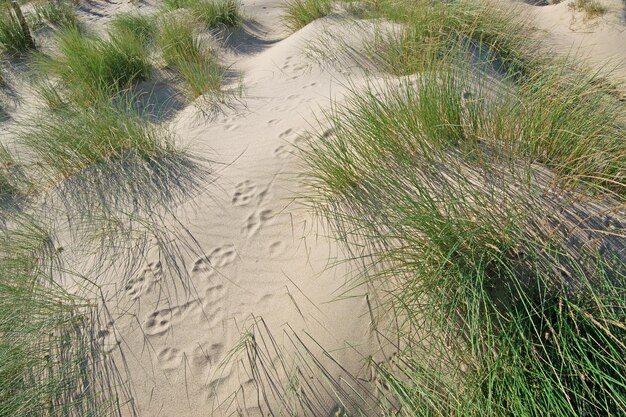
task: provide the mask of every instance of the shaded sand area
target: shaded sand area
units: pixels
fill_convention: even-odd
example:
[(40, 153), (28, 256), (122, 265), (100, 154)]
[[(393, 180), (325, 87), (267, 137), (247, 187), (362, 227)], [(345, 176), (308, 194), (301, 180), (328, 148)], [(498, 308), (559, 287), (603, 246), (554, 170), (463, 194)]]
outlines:
[[(371, 377), (362, 360), (372, 355), (380, 356), (371, 309), (365, 289), (349, 290), (351, 269), (319, 221), (293, 200), (301, 192), (299, 168), (293, 153), (319, 109), (346, 91), (346, 85), (364, 79), (361, 70), (346, 68), (340, 72), (311, 65), (305, 56), (307, 43), (315, 40), (321, 31), (346, 25), (339, 17), (321, 19), (285, 39), (278, 1), (244, 2), (243, 13), (256, 21), (228, 41), (233, 65), (230, 70), (243, 77), (243, 97), (209, 121), (192, 106), (178, 114), (172, 125), (182, 145), (218, 163), (214, 182), (206, 191), (179, 206), (164, 220), (178, 246), (189, 246), (190, 250), (176, 253), (177, 273), (167, 273), (168, 254), (153, 247), (128, 283), (120, 283), (118, 275), (111, 275), (109, 284), (101, 282), (109, 325), (102, 329), (102, 339), (118, 363), (123, 363), (138, 416), (180, 416), (219, 415), (277, 415), (293, 407), (292, 412), (330, 416), (341, 407), (332, 390), (347, 390), (357, 403), (358, 384), (368, 385)], [(308, 358), (298, 358), (312, 369), (296, 365), (296, 354), (306, 345), (320, 356), (320, 344), (341, 366), (326, 360), (327, 376)], [(355, 381), (342, 382), (348, 372)], [(300, 392), (299, 384), (312, 384)], [(294, 398), (287, 398), (292, 384)]]
[[(366, 84), (411, 79), (384, 75), (363, 66), (362, 40), (380, 29), (393, 30), (394, 26), (381, 21), (360, 20), (341, 7), (290, 35), (285, 28), (281, 0), (242, 0), (243, 27), (215, 32), (223, 40), (222, 57), (228, 67), (223, 89), (232, 93), (218, 107), (202, 105), (202, 96), (193, 104), (179, 98), (165, 79), (140, 85), (142, 103), (176, 135), (176, 144), (210, 167), (193, 174), (197, 185), (171, 208), (150, 213), (159, 224), (157, 233), (142, 233), (143, 243), (134, 242), (131, 227), (96, 254), (72, 232), (60, 231), (56, 248), (63, 253), (67, 276), (64, 284), (73, 290), (74, 275), (94, 277), (97, 285), (88, 288), (98, 303), (97, 337), (112, 366), (111, 374), (101, 375), (121, 398), (116, 407), (123, 416), (178, 417), (237, 415), (254, 416), (283, 415), (331, 417), (356, 408), (364, 415), (379, 415), (375, 404), (380, 386), (370, 362), (387, 361), (395, 355), (393, 344), (383, 342), (394, 319), (378, 307), (379, 288), (355, 284), (362, 269), (358, 253), (346, 254), (322, 220), (297, 198), (307, 192), (307, 177), (295, 151), (314, 136), (310, 132), (324, 126), (323, 111)], [(619, 1), (610, 3), (613, 8), (606, 16), (587, 22), (566, 3), (540, 6), (510, 0), (508, 4), (528, 13), (545, 36), (547, 46), (563, 54), (580, 55), (598, 68), (613, 67), (618, 84), (626, 77), (626, 15)], [(142, 14), (155, 10), (159, 4), (122, 2), (86, 5), (79, 14), (94, 30), (104, 32), (112, 16), (137, 8)], [(65, 226), (64, 212), (49, 214), (58, 230)], [(145, 201), (156, 201), (163, 197), (148, 195)], [(549, 188), (550, 175), (541, 185)], [(341, 46), (329, 44), (341, 38)], [(322, 137), (334, 132), (321, 130)]]

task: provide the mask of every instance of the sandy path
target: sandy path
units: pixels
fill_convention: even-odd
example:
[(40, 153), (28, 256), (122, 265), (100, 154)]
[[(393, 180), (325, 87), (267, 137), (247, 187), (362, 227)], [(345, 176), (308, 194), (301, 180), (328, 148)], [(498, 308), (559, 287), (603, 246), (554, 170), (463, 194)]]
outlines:
[[(322, 19), (280, 42), (276, 40), (283, 36), (276, 1), (255, 1), (243, 5), (246, 14), (257, 18), (248, 34), (232, 40), (238, 43), (234, 69), (242, 73), (245, 91), (242, 103), (213, 121), (198, 118), (194, 108), (185, 109), (173, 124), (181, 143), (203, 156), (228, 163), (220, 172), (216, 183), (204, 193), (179, 207), (170, 227), (184, 227), (196, 239), (204, 254), (184, 260), (191, 284), (190, 291), (172, 291), (162, 271), (163, 254), (153, 249), (137, 275), (130, 280), (122, 295), (118, 294), (119, 282), (112, 281), (104, 287), (113, 322), (101, 334), (120, 362), (126, 365), (139, 416), (191, 416), (238, 413), (267, 416), (268, 410), (257, 397), (257, 388), (242, 365), (231, 359), (226, 366), (219, 366), (255, 320), (263, 319), (278, 345), (289, 345), (288, 333), (311, 338), (328, 350), (351, 372), (363, 375), (361, 359), (376, 352), (367, 299), (361, 289), (344, 294), (342, 286), (350, 276), (347, 265), (334, 266), (339, 257), (337, 248), (305, 210), (293, 201), (298, 191), (297, 161), (292, 153), (292, 146), (299, 141), (319, 107), (328, 107), (330, 98), (345, 92), (346, 75), (353, 83), (362, 76), (347, 69), (341, 74), (307, 65), (303, 53), (304, 44), (318, 35), (322, 26), (332, 24), (333, 19)], [(307, 415), (332, 414), (337, 404), (325, 393), (317, 410)], [(233, 403), (228, 396), (242, 386)]]

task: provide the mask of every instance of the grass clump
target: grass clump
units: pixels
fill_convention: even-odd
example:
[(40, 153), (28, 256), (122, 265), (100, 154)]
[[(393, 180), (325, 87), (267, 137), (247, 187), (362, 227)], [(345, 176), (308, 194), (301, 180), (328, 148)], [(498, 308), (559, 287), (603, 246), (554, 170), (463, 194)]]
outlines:
[[(626, 411), (624, 342), (626, 265), (623, 258), (623, 228), (605, 235), (601, 225), (604, 213), (614, 213), (624, 195), (624, 146), (619, 139), (623, 110), (601, 89), (592, 90), (592, 76), (576, 78), (554, 72), (527, 78), (519, 89), (507, 89), (454, 60), (442, 65), (441, 57), (434, 57), (428, 71), (404, 84), (357, 92), (327, 114), (330, 128), (303, 147), (303, 163), (309, 168), (312, 206), (331, 222), (339, 238), (355, 253), (367, 252), (366, 275), (389, 293), (381, 308), (395, 313), (398, 334), (388, 335), (390, 341), (400, 339), (398, 359), (377, 368), (390, 402), (381, 404), (382, 415), (533, 416), (549, 410), (554, 416), (619, 415)], [(595, 191), (618, 198), (609, 202), (575, 203), (591, 183)], [(570, 189), (560, 188), (558, 178), (573, 178), (581, 186)], [(584, 238), (571, 238), (581, 232)]]
[(240, 6), (237, 0), (218, 0), (216, 1), (195, 1), (190, 4), (189, 8), (191, 13), (197, 21), (209, 28), (214, 28), (220, 25), (233, 27), (239, 25), (242, 19), (241, 15)]
[(283, 6), (285, 14), (283, 21), (285, 25), (290, 31), (294, 32), (300, 29), (315, 20), (328, 15), (331, 13), (331, 2), (328, 0), (288, 0)]
[(592, 19), (604, 15), (608, 11), (607, 7), (597, 0), (575, 0), (568, 5), (572, 10), (579, 11), (584, 13), (586, 18)]
[(102, 362), (98, 355), (85, 311), (86, 306), (84, 302), (61, 289), (46, 272), (46, 265), (55, 254), (48, 232), (28, 219), (14, 219), (13, 225), (0, 233), (0, 415), (22, 417), (37, 415), (57, 416), (106, 415), (116, 415), (109, 402), (110, 392), (95, 380), (96, 373), (101, 371)]
[(3, 52), (12, 55), (20, 54), (35, 49), (35, 44), (27, 26), (21, 24), (19, 19), (14, 10), (10, 8), (9, 3), (0, 4), (0, 46)]
[(153, 41), (157, 31), (156, 25), (153, 17), (139, 14), (126, 13), (118, 15), (111, 21), (111, 33), (115, 36), (125, 37), (129, 35), (135, 38), (143, 45), (150, 45)]
[(391, 33), (381, 34), (369, 42), (370, 54), (374, 59), (376, 64), (396, 75), (412, 74), (430, 65), (432, 55), (444, 59), (450, 49), (454, 49), (461, 45), (474, 56), (466, 59), (485, 59), (496, 62), (501, 72), (518, 75), (525, 75), (530, 72), (534, 72), (538, 64), (537, 53), (539, 47), (537, 41), (527, 35), (531, 30), (527, 22), (514, 18), (514, 12), (506, 12), (492, 5), (470, 0), (463, 0), (452, 2), (433, 2), (426, 0), (418, 0), (409, 3), (383, 0), (375, 3), (370, 13), (372, 17), (383, 17), (403, 25), (399, 33)]
[(46, 21), (55, 26), (63, 29), (72, 28), (76, 28), (78, 25), (78, 21), (74, 7), (71, 4), (64, 1), (49, 1), (35, 5), (34, 14), (38, 21)]
[(195, 20), (209, 28), (214, 28), (220, 25), (229, 26), (237, 26), (241, 21), (240, 3), (236, 0), (166, 0), (163, 7), (168, 10), (187, 9)]
[(49, 76), (57, 77), (61, 83), (63, 90), (70, 100), (85, 104), (89, 104), (97, 100), (104, 95), (112, 95), (128, 87), (135, 82), (147, 79), (151, 73), (151, 67), (146, 49), (134, 35), (126, 32), (120, 32), (112, 33), (109, 39), (85, 36), (76, 29), (72, 28), (58, 35), (59, 49), (53, 56), (40, 56), (37, 63), (40, 70)]
[(192, 25), (184, 18), (174, 17), (163, 22), (157, 37), (157, 42), (162, 52), (162, 57), (166, 64), (180, 75), (186, 86), (189, 96), (193, 99), (210, 92), (215, 94), (220, 92), (223, 72), (218, 63), (215, 50), (205, 47), (196, 34)]
[(129, 163), (134, 160), (149, 162), (174, 152), (169, 134), (161, 128), (146, 121), (128, 105), (121, 104), (115, 105), (103, 99), (89, 107), (69, 105), (52, 114), (48, 114), (20, 132), (20, 141), (31, 149), (38, 158), (44, 168), (55, 178), (67, 178), (90, 166), (101, 165), (116, 161)]

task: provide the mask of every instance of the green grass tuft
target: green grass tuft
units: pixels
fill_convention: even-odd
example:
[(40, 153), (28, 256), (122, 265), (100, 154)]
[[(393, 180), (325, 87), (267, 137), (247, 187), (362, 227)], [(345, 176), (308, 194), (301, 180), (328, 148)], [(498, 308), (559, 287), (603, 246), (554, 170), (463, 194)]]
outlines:
[(575, 0), (568, 5), (571, 9), (585, 13), (585, 17), (589, 19), (596, 18), (603, 15), (608, 12), (608, 8), (598, 0)]
[(93, 165), (137, 160), (142, 161), (151, 161), (174, 152), (170, 135), (163, 129), (146, 121), (128, 106), (122, 104), (114, 105), (104, 99), (87, 108), (74, 105), (69, 105), (24, 127), (19, 136), (21, 142), (32, 150), (52, 178), (67, 178)]
[(239, 1), (235, 0), (166, 0), (163, 5), (164, 9), (168, 11), (182, 9), (188, 10), (193, 17), (200, 23), (209, 28), (215, 28), (220, 25), (229, 26), (238, 26), (242, 20)]
[(35, 5), (34, 12), (36, 18), (40, 21), (46, 21), (60, 28), (66, 29), (69, 28), (76, 28), (79, 24), (73, 5), (64, 1), (48, 1), (43, 3)]
[(35, 49), (35, 45), (32, 41), (32, 37), (28, 31), (24, 31), (17, 18), (14, 11), (9, 8), (8, 4), (0, 4), (0, 47), (4, 53), (11, 55), (16, 55)]
[(331, 13), (331, 2), (328, 0), (287, 0), (283, 7), (285, 15), (284, 14), (283, 20), (284, 24), (290, 31), (294, 32), (300, 29), (315, 20), (328, 15)]
[(150, 45), (153, 41), (156, 35), (157, 29), (154, 17), (145, 15), (127, 13), (118, 15), (111, 21), (111, 33), (115, 36), (120, 36), (124, 37), (129, 34), (136, 38), (142, 45)]
[(185, 18), (177, 17), (169, 17), (161, 26), (156, 40), (161, 49), (163, 59), (168, 66), (178, 72), (184, 82), (189, 96), (193, 99), (207, 93), (220, 94), (223, 72), (217, 61), (216, 52), (203, 44), (195, 33), (194, 28)]
[(126, 32), (116, 32), (111, 34), (110, 39), (105, 39), (86, 36), (72, 28), (58, 35), (59, 49), (51, 56), (39, 56), (37, 62), (38, 69), (49, 77), (55, 77), (59, 79), (63, 91), (70, 99), (83, 104), (89, 104), (97, 100), (104, 95), (111, 95), (127, 88), (135, 82), (147, 79), (151, 73), (151, 67), (146, 48), (133, 34)]

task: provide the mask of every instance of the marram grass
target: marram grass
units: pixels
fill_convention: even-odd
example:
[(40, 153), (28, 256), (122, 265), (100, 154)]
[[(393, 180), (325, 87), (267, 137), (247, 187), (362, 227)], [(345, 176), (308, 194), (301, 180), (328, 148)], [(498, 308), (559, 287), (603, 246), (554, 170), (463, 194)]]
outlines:
[(20, 417), (35, 416), (65, 417), (118, 415), (114, 407), (114, 395), (95, 379), (100, 372), (105, 372), (86, 312), (90, 309), (82, 300), (67, 293), (55, 283), (46, 265), (56, 255), (49, 236), (45, 229), (25, 218), (14, 219), (12, 225), (0, 231), (0, 415)]
[[(614, 209), (624, 194), (623, 167), (625, 155), (620, 126), (624, 109), (601, 87), (594, 88), (594, 74), (575, 76), (555, 70), (526, 78), (515, 89), (475, 73), (471, 66), (433, 55), (433, 60), (420, 75), (403, 83), (356, 92), (327, 114), (329, 128), (302, 148), (302, 160), (309, 173), (310, 205), (330, 221), (339, 238), (352, 250), (369, 252), (365, 278), (391, 289), (384, 308), (396, 314), (401, 351), (396, 362), (376, 366), (389, 402), (379, 404), (383, 415), (406, 416), (535, 416), (547, 412), (557, 416), (620, 415), (626, 412), (625, 346), (626, 318), (626, 264), (619, 252), (624, 229), (607, 234), (591, 232), (603, 252), (571, 238), (570, 234), (592, 229), (593, 220)], [(593, 204), (574, 205), (582, 193), (599, 193), (618, 199), (599, 208)]]
[(185, 88), (190, 98), (194, 99), (204, 94), (220, 95), (223, 70), (219, 64), (215, 49), (200, 40), (196, 33), (194, 25), (189, 22), (187, 16), (168, 16), (161, 24), (157, 38), (157, 43), (160, 48), (162, 57), (168, 67), (177, 72), (183, 81)]
[(61, 82), (62, 94), (67, 96), (70, 100), (86, 105), (96, 101), (104, 95), (112, 95), (127, 88), (135, 82), (147, 79), (151, 73), (151, 66), (146, 48), (137, 37), (128, 32), (120, 31), (112, 33), (108, 39), (85, 35), (74, 28), (70, 28), (58, 35), (58, 49), (51, 56), (43, 55), (39, 56), (36, 64), (40, 71), (48, 77), (56, 77)]
[(283, 23), (290, 31), (294, 32), (300, 29), (315, 20), (328, 15), (331, 13), (331, 2), (328, 0), (287, 0), (284, 4), (283, 8), (285, 14), (283, 18)]

